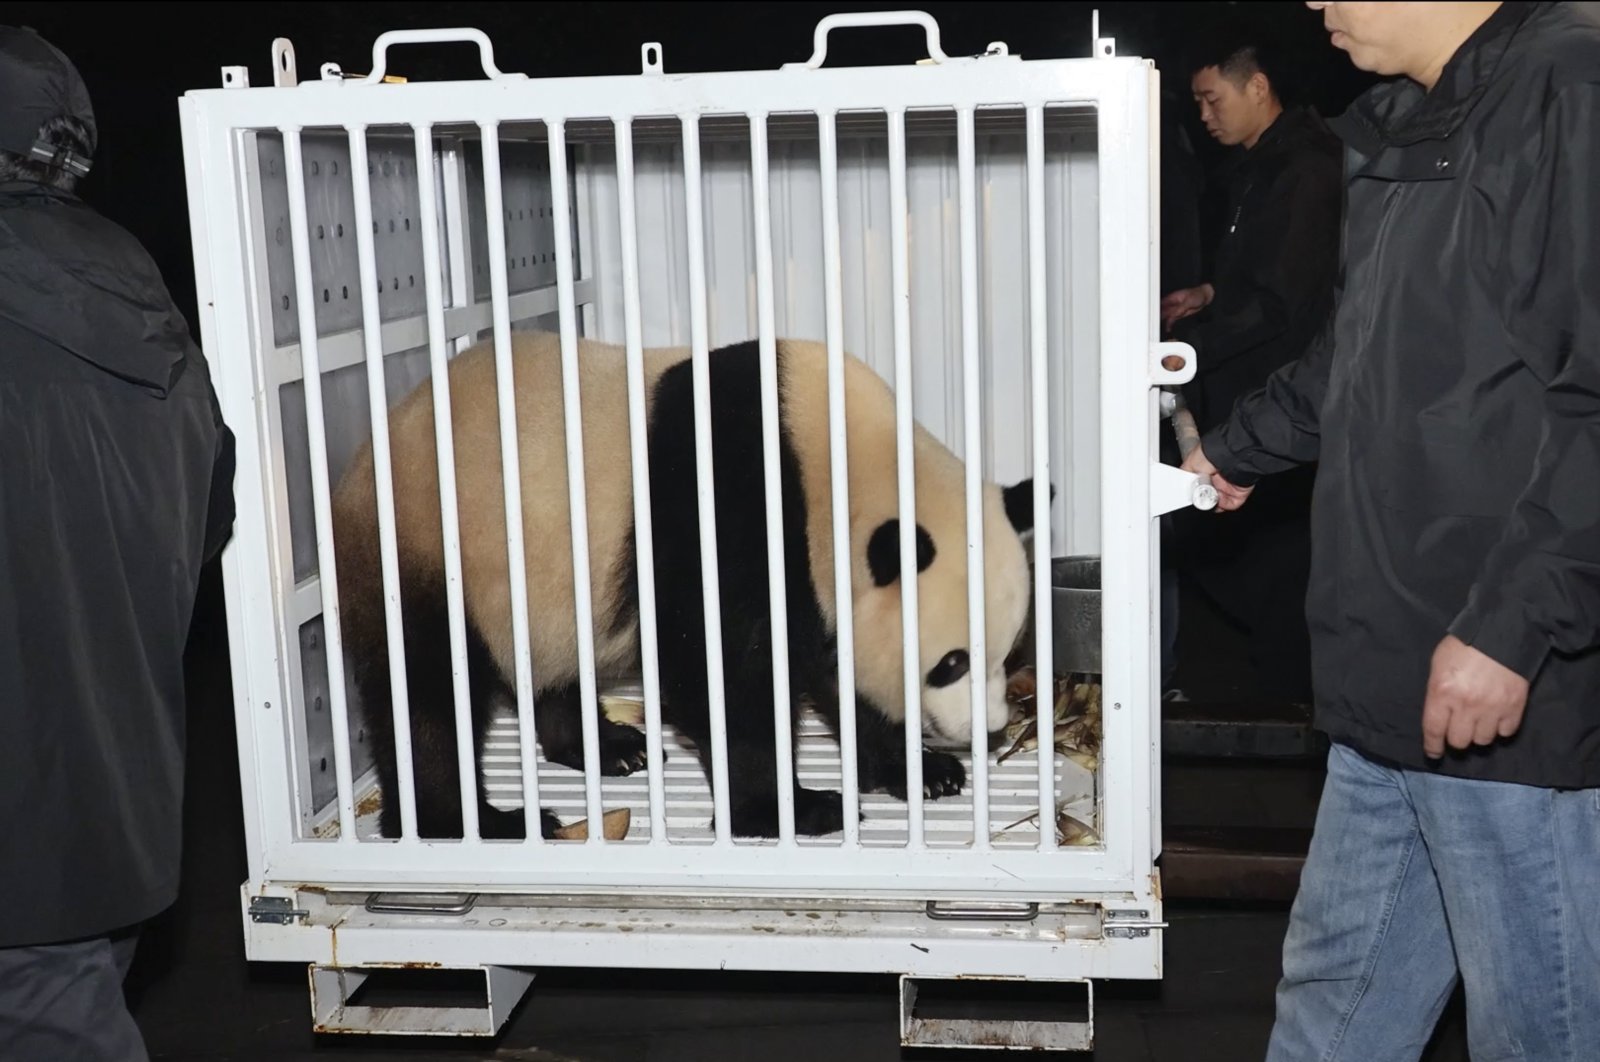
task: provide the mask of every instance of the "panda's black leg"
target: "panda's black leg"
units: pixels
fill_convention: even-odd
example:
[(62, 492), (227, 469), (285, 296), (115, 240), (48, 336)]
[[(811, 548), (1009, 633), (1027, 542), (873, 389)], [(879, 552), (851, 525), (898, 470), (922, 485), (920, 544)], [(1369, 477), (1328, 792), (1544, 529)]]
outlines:
[[(862, 792), (884, 792), (900, 800), (907, 799), (906, 747), (904, 722), (892, 722), (867, 699), (858, 697), (856, 720), (858, 779)], [(966, 782), (966, 771), (960, 761), (951, 754), (922, 749), (922, 786), (925, 799), (934, 799), (960, 793)], [(831, 714), (829, 721), (837, 735), (837, 714)]]
[[(549, 761), (580, 771), (584, 770), (581, 693), (577, 684), (545, 690), (536, 700), (535, 709), (536, 727), (544, 755)], [(602, 712), (599, 717), (599, 763), (602, 774), (608, 776), (625, 776), (646, 767), (647, 757), (645, 734), (636, 728), (612, 722)]]
[[(730, 783), (730, 824), (733, 835), (743, 837), (777, 837), (779, 832), (779, 819), (775, 746), (770, 741), (763, 746), (758, 742), (735, 740), (731, 734), (728, 746), (728, 775)], [(840, 832), (843, 828), (843, 800), (840, 792), (807, 789), (795, 784), (793, 790), (794, 822), (797, 835), (818, 836)], [(711, 748), (702, 745), (700, 758), (708, 780), (712, 778)]]

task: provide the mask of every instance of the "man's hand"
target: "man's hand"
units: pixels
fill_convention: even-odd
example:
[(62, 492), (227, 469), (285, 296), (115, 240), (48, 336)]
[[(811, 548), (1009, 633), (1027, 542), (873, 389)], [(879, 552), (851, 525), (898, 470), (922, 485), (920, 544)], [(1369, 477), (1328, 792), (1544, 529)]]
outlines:
[(1471, 745), (1489, 745), (1498, 737), (1511, 737), (1520, 727), (1529, 689), (1528, 680), (1453, 636), (1447, 636), (1434, 651), (1422, 719), (1425, 754), (1434, 760), (1443, 756), (1446, 746), (1463, 750)]
[(1218, 492), (1218, 511), (1235, 511), (1242, 506), (1255, 487), (1239, 487), (1226, 480), (1204, 455), (1203, 446), (1197, 444), (1180, 466), (1185, 471), (1209, 476), (1212, 485)]
[(1200, 311), (1208, 305), (1214, 297), (1214, 290), (1211, 284), (1203, 284), (1196, 287), (1178, 290), (1170, 293), (1163, 298), (1160, 305), (1161, 317), (1163, 329), (1170, 329), (1175, 322)]

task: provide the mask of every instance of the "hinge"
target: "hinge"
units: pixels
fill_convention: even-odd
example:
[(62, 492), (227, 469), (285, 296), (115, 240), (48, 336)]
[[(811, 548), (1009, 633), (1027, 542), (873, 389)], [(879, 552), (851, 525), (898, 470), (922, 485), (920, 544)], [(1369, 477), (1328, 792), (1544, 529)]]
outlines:
[(271, 923), (281, 925), (290, 925), (298, 918), (309, 917), (309, 911), (294, 908), (292, 899), (284, 897), (260, 896), (252, 899), (248, 909), (248, 913), (252, 921), (258, 923)]
[(1103, 935), (1107, 938), (1140, 938), (1149, 936), (1152, 930), (1167, 928), (1167, 922), (1151, 920), (1148, 909), (1107, 909), (1104, 913)]

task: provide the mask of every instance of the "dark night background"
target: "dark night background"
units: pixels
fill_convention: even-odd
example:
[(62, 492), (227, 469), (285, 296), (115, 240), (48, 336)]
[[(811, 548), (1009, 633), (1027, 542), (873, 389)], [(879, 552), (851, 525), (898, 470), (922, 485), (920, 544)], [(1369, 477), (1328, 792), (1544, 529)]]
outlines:
[[(375, 36), (388, 29), (463, 26), (487, 32), (501, 69), (542, 77), (638, 74), (640, 44), (661, 41), (667, 73), (773, 68), (809, 57), (815, 23), (834, 11), (921, 9), (935, 16), (948, 55), (976, 54), (998, 40), (1024, 58), (1088, 57), (1094, 7), (1120, 55), (1153, 57), (1162, 72), (1166, 108), (1175, 108), (1212, 178), (1207, 204), (1214, 204), (1227, 161), (1198, 124), (1183, 62), (1189, 47), (1227, 19), (1258, 27), (1280, 47), (1280, 87), (1332, 117), (1371, 81), (1328, 44), (1320, 18), (1300, 3), (837, 3), (106, 3), (16, 2), (0, 5), (0, 22), (33, 27), (73, 59), (88, 84), (97, 116), (99, 145), (82, 197), (137, 237), (155, 258), (180, 309), (195, 329), (195, 293), (177, 100), (187, 90), (220, 87), (222, 66), (246, 65), (253, 86), (271, 85), (270, 46), (276, 36), (292, 40), (302, 81), (316, 77), (324, 61), (365, 74)], [(313, 1047), (369, 1057), (426, 1057), (653, 1062), (681, 1059), (899, 1059), (895, 989), (879, 979), (598, 971), (544, 971), (498, 1045), (400, 1044), (388, 1037), (320, 1040), (312, 1035), (303, 966), (245, 963), (238, 904), (245, 867), (227, 642), (219, 578), (214, 564), (202, 585), (188, 658), (190, 719), (183, 888), (178, 904), (146, 931), (129, 985), (130, 999), (156, 1059), (311, 1060)], [(1096, 988), (1097, 1058), (1104, 1062), (1258, 1058), (1269, 1025), (1286, 909), (1187, 911), (1170, 902), (1166, 976), (1161, 983)], [(1206, 805), (1202, 815), (1310, 819), (1321, 779), (1270, 767), (1226, 780), (1169, 769), (1163, 781), (1166, 809)], [(838, 32), (829, 38), (829, 65), (908, 64), (926, 55), (920, 27)], [(413, 80), (482, 77), (475, 46), (456, 44), (393, 48), (388, 70)], [(535, 1041), (564, 1055), (519, 1049)]]

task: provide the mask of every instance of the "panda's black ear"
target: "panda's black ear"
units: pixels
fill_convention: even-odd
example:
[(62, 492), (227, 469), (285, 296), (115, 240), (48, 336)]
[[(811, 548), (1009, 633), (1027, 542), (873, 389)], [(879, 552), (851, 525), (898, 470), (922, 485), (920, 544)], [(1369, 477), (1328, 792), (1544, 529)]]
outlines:
[[(900, 577), (901, 561), (898, 519), (890, 519), (882, 524), (873, 532), (867, 547), (867, 562), (876, 586), (883, 587), (892, 584)], [(925, 571), (932, 563), (936, 552), (932, 539), (919, 524), (916, 529), (916, 543), (918, 571)]]
[[(1033, 480), (1029, 478), (1002, 489), (1005, 512), (1010, 522), (1019, 535), (1030, 533), (1034, 528)], [(1055, 496), (1055, 488), (1052, 483), (1049, 487), (1049, 497), (1052, 503)]]

